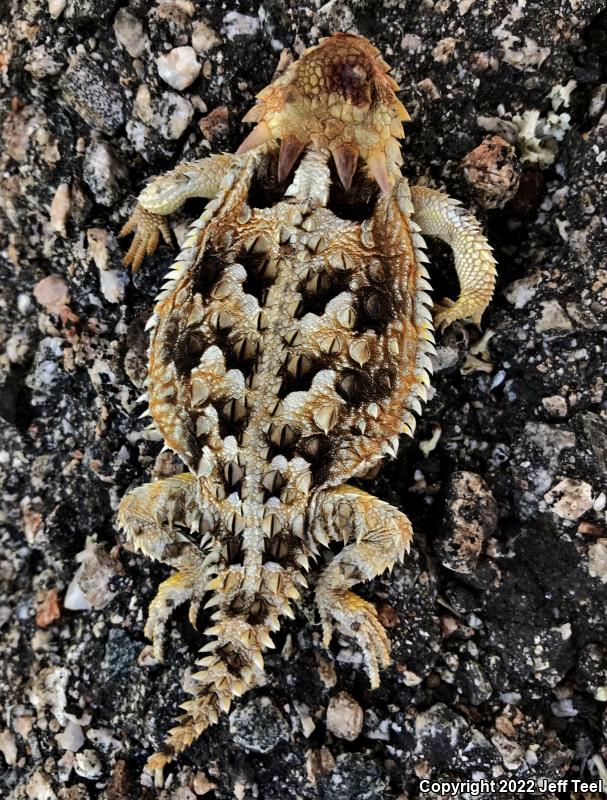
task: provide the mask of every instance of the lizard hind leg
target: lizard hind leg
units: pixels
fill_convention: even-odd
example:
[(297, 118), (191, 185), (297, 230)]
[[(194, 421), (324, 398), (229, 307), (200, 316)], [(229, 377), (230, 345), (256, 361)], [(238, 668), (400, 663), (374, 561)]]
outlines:
[(334, 628), (346, 636), (354, 638), (361, 649), (372, 688), (379, 686), (379, 671), (390, 663), (390, 642), (373, 606), (350, 590), (354, 584), (372, 579), (402, 560), (410, 545), (413, 530), (406, 516), (388, 504), (354, 487), (343, 485), (324, 492), (319, 499), (312, 530), (319, 541), (326, 544), (327, 540), (343, 542), (345, 546), (322, 573), (316, 588), (316, 600), (323, 628), (323, 644), (328, 647)]
[(196, 582), (191, 575), (184, 571), (173, 574), (160, 585), (157, 592), (148, 609), (148, 616), (144, 630), (145, 636), (152, 641), (156, 660), (163, 662), (164, 658), (164, 643), (165, 631), (169, 618), (178, 606), (186, 602), (191, 601), (190, 614), (190, 619), (195, 618), (200, 602), (197, 598)]
[[(197, 536), (200, 505), (197, 493), (197, 480), (190, 474), (184, 474), (142, 486), (128, 493), (121, 502), (118, 514), (118, 521), (125, 534), (126, 541), (135, 549), (156, 560), (175, 568), (177, 572), (162, 583), (150, 605), (144, 633), (153, 641), (155, 658), (163, 660), (163, 638), (168, 619), (177, 606), (185, 602), (190, 601), (190, 620), (194, 626), (199, 606), (205, 594), (208, 583), (215, 573), (216, 553), (205, 544), (198, 546), (192, 540)], [(190, 536), (185, 533), (189, 528)]]

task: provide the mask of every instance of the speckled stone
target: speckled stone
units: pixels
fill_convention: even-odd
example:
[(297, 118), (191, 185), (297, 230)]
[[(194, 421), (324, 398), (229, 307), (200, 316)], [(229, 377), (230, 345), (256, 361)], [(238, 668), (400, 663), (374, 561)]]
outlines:
[(109, 135), (114, 134), (124, 121), (124, 99), (118, 85), (103, 72), (97, 64), (86, 56), (82, 56), (70, 67), (61, 82), (60, 87), (64, 101), (77, 112), (84, 121), (93, 128)]
[(233, 736), (235, 743), (247, 750), (259, 753), (269, 753), (281, 742), (288, 740), (288, 728), (282, 713), (270, 699), (263, 696), (250, 701), (244, 705), (235, 709), (230, 715), (230, 732)]

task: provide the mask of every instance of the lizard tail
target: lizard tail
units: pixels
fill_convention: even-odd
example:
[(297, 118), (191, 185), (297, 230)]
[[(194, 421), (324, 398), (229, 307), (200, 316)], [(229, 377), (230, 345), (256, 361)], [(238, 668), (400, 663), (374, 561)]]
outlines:
[(256, 662), (260, 659), (262, 664), (261, 647), (250, 655), (248, 662), (241, 658), (239, 652), (224, 641), (223, 638), (213, 641), (214, 650), (195, 663), (202, 668), (191, 676), (193, 684), (188, 690), (194, 695), (180, 706), (186, 712), (177, 717), (177, 726), (170, 730), (161, 748), (148, 759), (147, 768), (155, 774), (162, 773), (164, 766), (172, 761), (209, 727), (217, 722), (221, 713), (227, 713), (231, 706), (233, 698), (238, 697), (255, 685)]
[(200, 650), (201, 658), (195, 662), (200, 669), (191, 675), (191, 683), (186, 690), (194, 696), (179, 706), (186, 712), (177, 718), (177, 726), (171, 729), (161, 748), (148, 759), (147, 768), (160, 780), (163, 768), (194, 742), (206, 729), (217, 722), (220, 714), (229, 712), (233, 700), (258, 684), (264, 672), (263, 651), (274, 648), (270, 633), (279, 630), (279, 615), (293, 616), (289, 601), (300, 596), (292, 577), (281, 570), (265, 578), (261, 591), (254, 597), (245, 599), (239, 591), (242, 574), (232, 568), (215, 577), (207, 587), (216, 591), (207, 606), (216, 605), (220, 606), (213, 615), (214, 625), (204, 632), (214, 638)]

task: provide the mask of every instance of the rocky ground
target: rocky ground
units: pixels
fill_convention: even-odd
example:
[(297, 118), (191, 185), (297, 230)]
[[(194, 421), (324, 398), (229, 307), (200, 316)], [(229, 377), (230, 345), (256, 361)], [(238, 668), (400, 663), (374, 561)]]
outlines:
[[(5, 797), (71, 800), (135, 798), (329, 798), (333, 800), (418, 798), (421, 778), (607, 778), (607, 600), (605, 326), (607, 279), (605, 181), (607, 154), (606, 79), (607, 17), (601, 0), (464, 0), (302, 3), (286, 0), (206, 2), (130, 0), (6, 0), (0, 5), (1, 158), (0, 469), (2, 484), (0, 547), (0, 794)], [(166, 571), (123, 548), (114, 522), (117, 504), (127, 488), (180, 469), (138, 417), (146, 347), (144, 325), (173, 252), (163, 245), (134, 277), (120, 265), (124, 244), (115, 237), (145, 180), (185, 159), (236, 147), (245, 133), (239, 119), (277, 67), (329, 32), (349, 28), (372, 39), (392, 65), (409, 112), (404, 169), (410, 179), (445, 189), (478, 212), (500, 264), (497, 295), (479, 330), (459, 323), (440, 337), (433, 394), (414, 438), (367, 488), (407, 512), (417, 535), (408, 563), (363, 590), (377, 605), (393, 641), (394, 663), (377, 692), (370, 692), (355, 647), (343, 639), (324, 652), (310, 601), (276, 638), (277, 648), (267, 660), (268, 684), (247, 696), (171, 770), (165, 789), (155, 790), (141, 768), (169, 724), (182, 695), (178, 684), (202, 640), (178, 613), (163, 666), (155, 662), (143, 633), (146, 607)], [(456, 291), (448, 250), (431, 245), (436, 297)], [(175, 234), (182, 237), (194, 207), (175, 220)]]

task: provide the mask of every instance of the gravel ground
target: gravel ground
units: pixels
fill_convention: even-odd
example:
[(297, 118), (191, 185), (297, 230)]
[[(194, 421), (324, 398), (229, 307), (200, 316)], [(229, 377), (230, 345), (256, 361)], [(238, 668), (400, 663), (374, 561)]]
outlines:
[[(385, 800), (440, 796), (420, 789), (420, 779), (607, 777), (607, 600), (605, 326), (607, 301), (606, 190), (607, 135), (606, 84), (607, 14), (601, 0), (490, 0), (278, 2), (227, 2), (78, 0), (6, 0), (0, 5), (1, 159), (0, 443), (0, 794), (13, 800), (300, 798)], [(405, 172), (414, 181), (443, 188), (477, 211), (500, 263), (498, 289), (482, 328), (458, 324), (439, 338), (434, 392), (413, 440), (365, 487), (404, 510), (414, 522), (416, 543), (406, 564), (366, 587), (393, 639), (394, 664), (377, 692), (370, 692), (355, 648), (345, 639), (323, 652), (311, 601), (276, 638), (277, 648), (267, 660), (267, 684), (236, 703), (234, 712), (195, 744), (171, 771), (164, 790), (154, 789), (142, 768), (181, 701), (179, 682), (202, 640), (179, 613), (170, 632), (167, 665), (156, 664), (143, 632), (146, 608), (166, 570), (124, 549), (114, 526), (117, 503), (128, 488), (182, 469), (138, 417), (146, 344), (144, 325), (173, 252), (163, 245), (133, 278), (120, 264), (124, 245), (115, 238), (145, 180), (184, 159), (235, 148), (246, 132), (239, 120), (278, 65), (339, 28), (368, 36), (392, 64), (412, 119), (404, 146)], [(432, 276), (437, 298), (456, 288), (448, 249), (432, 244)], [(196, 207), (174, 220), (178, 240)]]

